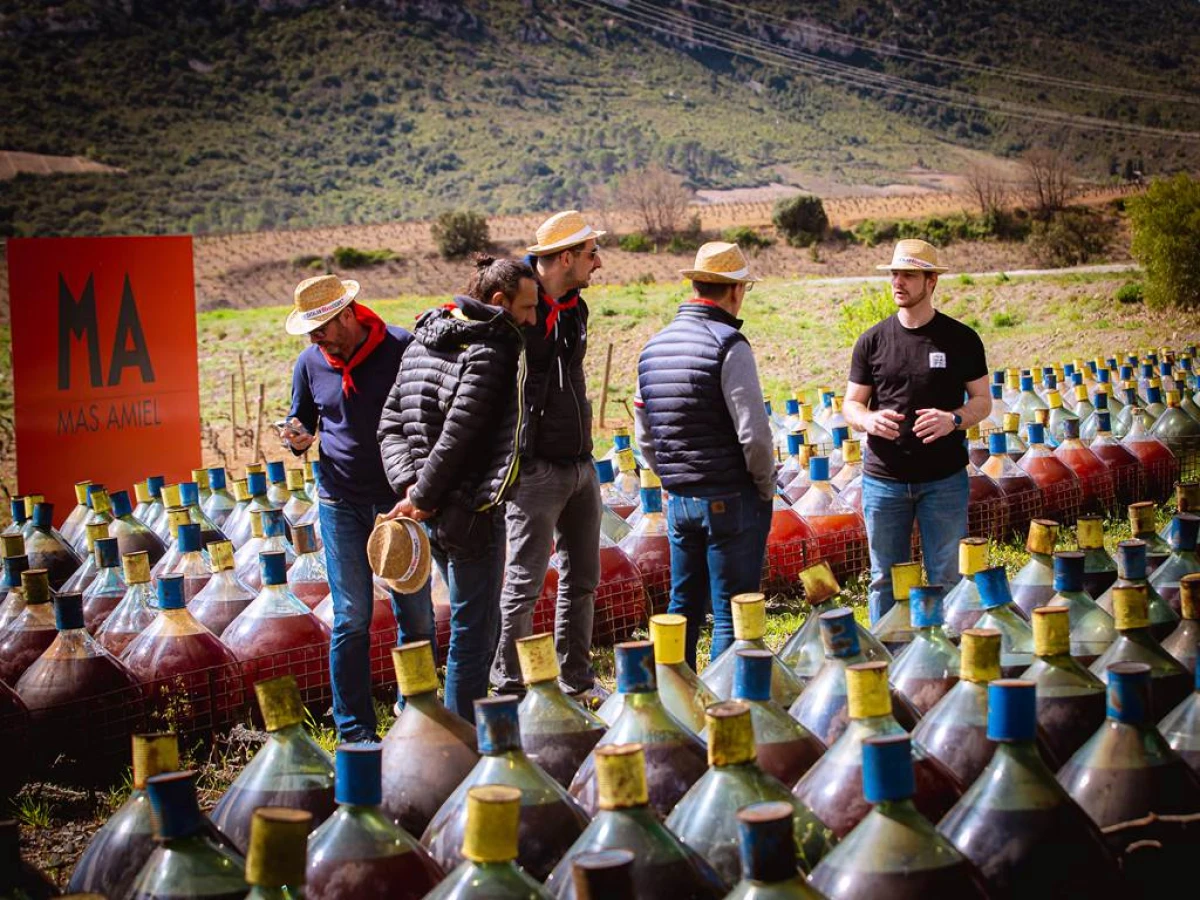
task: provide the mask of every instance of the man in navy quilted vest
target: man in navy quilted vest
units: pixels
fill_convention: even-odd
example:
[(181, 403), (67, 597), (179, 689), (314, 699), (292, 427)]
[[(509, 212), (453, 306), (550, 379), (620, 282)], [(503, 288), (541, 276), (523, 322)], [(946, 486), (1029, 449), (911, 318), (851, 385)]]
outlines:
[(698, 634), (710, 605), (714, 619), (711, 658), (715, 659), (734, 641), (730, 598), (739, 593), (758, 591), (771, 518), (774, 489), (773, 443), (753, 354), (737, 316), (753, 283), (744, 254), (734, 243), (710, 242), (699, 248), (694, 268), (682, 271), (692, 282), (694, 296), (681, 305), (673, 321), (649, 341), (640, 356), (635, 404), (636, 436), (643, 454), (669, 495), (667, 510), (672, 579), (669, 611), (687, 617), (686, 660), (695, 669)]

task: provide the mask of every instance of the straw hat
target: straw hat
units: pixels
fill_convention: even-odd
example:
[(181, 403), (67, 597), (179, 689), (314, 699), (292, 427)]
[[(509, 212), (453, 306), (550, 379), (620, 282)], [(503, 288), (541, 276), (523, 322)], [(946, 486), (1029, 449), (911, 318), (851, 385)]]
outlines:
[(561, 251), (583, 243), (589, 239), (598, 238), (608, 233), (602, 230), (596, 230), (586, 223), (580, 212), (572, 209), (553, 215), (539, 226), (536, 232), (537, 243), (527, 248), (527, 252), (535, 256), (540, 256)]
[(693, 268), (680, 270), (682, 275), (694, 281), (733, 284), (752, 283), (757, 280), (749, 274), (748, 262), (738, 244), (724, 242), (707, 242), (698, 249)]
[(424, 585), (430, 576), (431, 555), (429, 541), (424, 528), (414, 520), (403, 517), (388, 520), (379, 515), (368, 539), (367, 554), (371, 571), (386, 582), (388, 586), (399, 593), (412, 593)]
[(285, 325), (287, 333), (295, 335), (307, 334), (330, 320), (353, 301), (359, 292), (359, 283), (353, 280), (343, 280), (332, 274), (326, 274), (307, 279), (298, 284), (294, 292), (294, 308), (288, 315)]
[(948, 267), (940, 266), (936, 248), (927, 242), (917, 239), (906, 239), (898, 242), (895, 246), (891, 263), (884, 265), (877, 265), (875, 269), (886, 271), (918, 271), (936, 273), (948, 272)]

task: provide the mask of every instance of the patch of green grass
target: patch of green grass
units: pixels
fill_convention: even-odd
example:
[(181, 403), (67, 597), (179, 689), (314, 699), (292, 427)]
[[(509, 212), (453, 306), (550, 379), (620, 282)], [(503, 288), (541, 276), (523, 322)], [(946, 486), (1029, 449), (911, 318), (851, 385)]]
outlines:
[(26, 792), (19, 795), (13, 803), (13, 810), (14, 818), (22, 825), (28, 828), (41, 829), (50, 827), (54, 814), (54, 804), (39, 795)]
[(1019, 321), (1018, 317), (1014, 314), (1003, 312), (997, 312), (992, 316), (991, 323), (993, 327), (999, 329), (1015, 327)]

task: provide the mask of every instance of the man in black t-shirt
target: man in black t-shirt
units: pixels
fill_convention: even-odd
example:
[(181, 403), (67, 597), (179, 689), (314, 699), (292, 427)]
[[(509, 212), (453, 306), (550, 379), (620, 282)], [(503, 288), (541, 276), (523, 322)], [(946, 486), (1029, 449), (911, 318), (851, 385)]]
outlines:
[(991, 409), (985, 354), (981, 340), (973, 329), (933, 309), (932, 300), (939, 274), (948, 270), (939, 264), (936, 249), (922, 240), (902, 240), (896, 245), (891, 263), (876, 267), (891, 272), (891, 289), (898, 311), (860, 336), (855, 344), (843, 412), (852, 427), (868, 434), (863, 480), (863, 510), (868, 536), (872, 577), (868, 597), (872, 624), (893, 606), (891, 566), (910, 560), (913, 522), (918, 524), (927, 581), (948, 589), (958, 580), (957, 545), (966, 536), (969, 489), (965, 429), (987, 418)]

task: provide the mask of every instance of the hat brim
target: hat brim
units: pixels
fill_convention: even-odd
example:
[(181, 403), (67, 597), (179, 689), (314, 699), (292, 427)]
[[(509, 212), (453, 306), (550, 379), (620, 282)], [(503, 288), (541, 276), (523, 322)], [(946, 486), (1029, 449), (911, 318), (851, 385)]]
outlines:
[(598, 239), (608, 233), (604, 230), (593, 230), (589, 228), (582, 238), (575, 234), (561, 241), (545, 245), (536, 245), (527, 247), (526, 252), (535, 256), (540, 256), (562, 251), (578, 246), (592, 239)]
[(288, 334), (297, 336), (307, 334), (323, 325), (336, 316), (357, 297), (361, 285), (356, 281), (347, 279), (340, 281), (347, 292), (337, 301), (338, 305), (325, 315), (312, 319), (305, 319), (298, 309), (293, 308), (285, 320), (285, 329)]
[(682, 276), (691, 280), (709, 283), (735, 284), (750, 283), (756, 283), (758, 279), (749, 276), (740, 278), (696, 269), (679, 270)]
[(947, 272), (949, 268), (945, 266), (936, 266), (922, 267), (910, 265), (898, 265), (887, 264), (875, 266), (876, 270), (881, 271), (908, 271), (939, 274)]
[[(431, 551), (428, 536), (424, 527), (414, 520), (401, 517), (393, 521), (402, 525), (416, 546), (416, 557), (411, 573), (402, 578), (391, 578), (379, 576), (387, 586), (398, 593), (410, 594), (421, 588), (429, 580), (431, 563)], [(373, 552), (371, 546), (375, 530), (374, 528), (368, 539), (368, 550), (369, 562)], [(376, 567), (372, 565), (373, 573)]]

